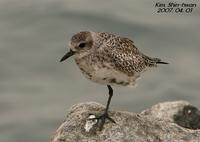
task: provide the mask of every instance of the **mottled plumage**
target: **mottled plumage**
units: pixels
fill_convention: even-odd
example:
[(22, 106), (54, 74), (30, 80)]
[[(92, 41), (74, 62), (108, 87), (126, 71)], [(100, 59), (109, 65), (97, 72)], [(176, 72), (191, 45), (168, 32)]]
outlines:
[(134, 85), (137, 79), (143, 71), (145, 71), (147, 67), (154, 67), (158, 64), (168, 64), (163, 62), (158, 58), (152, 58), (147, 56), (142, 53), (134, 46), (133, 41), (127, 38), (118, 36), (116, 35), (103, 32), (93, 32), (83, 31), (85, 32), (80, 32), (72, 36), (70, 43), (70, 51), (60, 60), (62, 61), (73, 55), (76, 62), (82, 72), (86, 78), (98, 83), (107, 85), (109, 92), (109, 97), (105, 111), (102, 115), (96, 118), (100, 120), (100, 129), (102, 129), (106, 119), (111, 120), (109, 121), (116, 122), (111, 118), (109, 117), (108, 112), (109, 105), (113, 94), (113, 90), (111, 85), (120, 85), (125, 86), (130, 85)]
[[(156, 66), (161, 60), (157, 58), (151, 58), (141, 53), (134, 45), (132, 40), (126, 38), (103, 32), (81, 32), (74, 35), (71, 40), (70, 46), (72, 51), (76, 52), (74, 57), (77, 64), (84, 75), (89, 79), (100, 84), (121, 85), (125, 86), (130, 85), (134, 85), (136, 80), (140, 75), (147, 67)], [(80, 44), (85, 44), (84, 48), (79, 47)]]

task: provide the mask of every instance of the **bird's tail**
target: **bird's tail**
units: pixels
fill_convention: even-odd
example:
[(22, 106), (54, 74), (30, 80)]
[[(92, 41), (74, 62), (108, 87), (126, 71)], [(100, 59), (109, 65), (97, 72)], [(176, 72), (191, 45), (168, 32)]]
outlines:
[(169, 64), (169, 63), (161, 61), (161, 59), (159, 58), (152, 58), (144, 55), (143, 57), (145, 60), (145, 62), (146, 66), (153, 67), (157, 66), (157, 64)]
[(161, 61), (157, 61), (159, 62), (156, 62), (156, 64), (169, 64), (169, 63)]

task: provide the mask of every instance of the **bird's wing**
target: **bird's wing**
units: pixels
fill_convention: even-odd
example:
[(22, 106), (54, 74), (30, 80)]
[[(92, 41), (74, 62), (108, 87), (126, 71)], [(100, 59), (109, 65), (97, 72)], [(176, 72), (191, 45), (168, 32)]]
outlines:
[(108, 42), (103, 45), (105, 46), (101, 49), (104, 51), (104, 54), (107, 54), (107, 58), (109, 58), (113, 63), (116, 69), (129, 75), (133, 75), (138, 72), (142, 72), (146, 66), (143, 58), (141, 54), (138, 49), (134, 46), (133, 41), (127, 38), (117, 37), (116, 37), (113, 39), (108, 40)]

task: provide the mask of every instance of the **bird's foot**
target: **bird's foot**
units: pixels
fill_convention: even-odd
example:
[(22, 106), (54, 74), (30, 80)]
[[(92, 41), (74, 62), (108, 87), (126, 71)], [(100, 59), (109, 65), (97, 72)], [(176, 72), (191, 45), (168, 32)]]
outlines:
[(113, 123), (117, 123), (109, 116), (108, 112), (104, 112), (102, 115), (98, 116), (97, 116), (94, 118), (90, 118), (90, 120), (97, 120), (97, 124), (99, 128), (100, 132), (102, 130), (106, 120), (107, 119)]

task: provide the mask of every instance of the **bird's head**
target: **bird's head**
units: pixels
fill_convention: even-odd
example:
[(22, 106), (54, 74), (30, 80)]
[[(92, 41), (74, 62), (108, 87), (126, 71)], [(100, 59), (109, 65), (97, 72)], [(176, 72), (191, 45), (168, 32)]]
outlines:
[(88, 53), (92, 47), (93, 43), (93, 41), (92, 37), (91, 32), (85, 31), (81, 32), (80, 32), (72, 36), (69, 46), (70, 46), (70, 51), (65, 54), (61, 59), (60, 62), (61, 62), (74, 55), (76, 55), (80, 56)]

